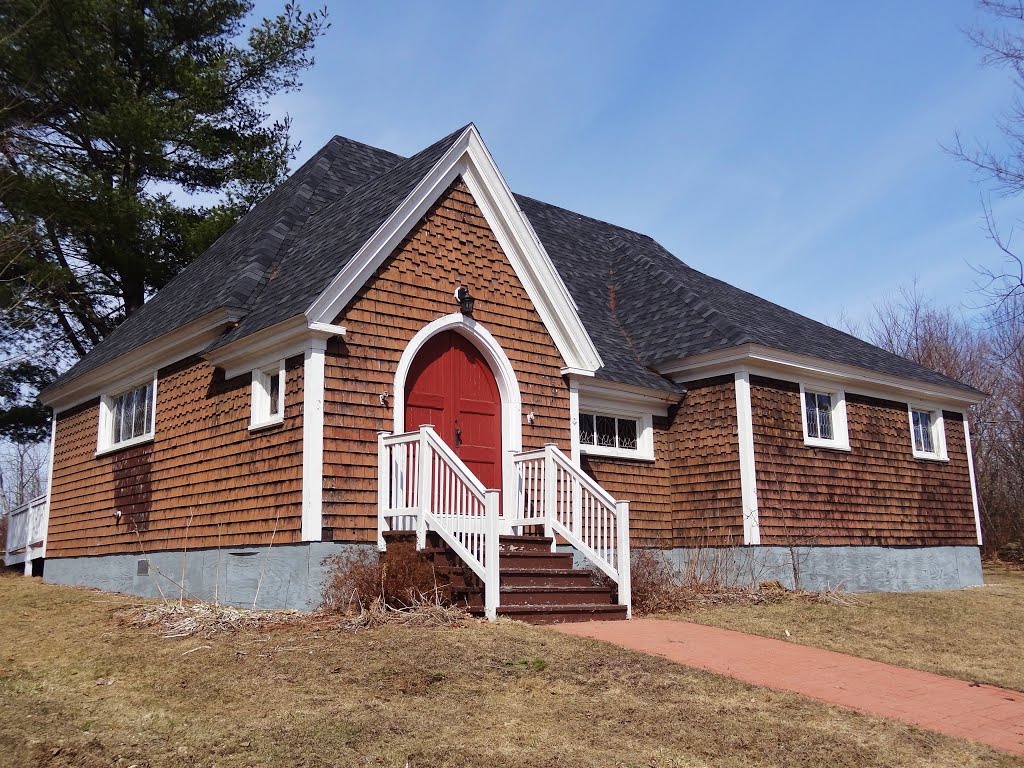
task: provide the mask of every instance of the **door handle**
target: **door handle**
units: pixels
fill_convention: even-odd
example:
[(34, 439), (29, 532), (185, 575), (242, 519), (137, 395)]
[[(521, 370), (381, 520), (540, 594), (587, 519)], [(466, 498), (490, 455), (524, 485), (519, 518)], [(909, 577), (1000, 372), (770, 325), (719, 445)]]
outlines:
[(461, 447), (462, 443), (462, 436), (461, 429), (456, 426), (455, 429), (455, 447), (457, 448)]

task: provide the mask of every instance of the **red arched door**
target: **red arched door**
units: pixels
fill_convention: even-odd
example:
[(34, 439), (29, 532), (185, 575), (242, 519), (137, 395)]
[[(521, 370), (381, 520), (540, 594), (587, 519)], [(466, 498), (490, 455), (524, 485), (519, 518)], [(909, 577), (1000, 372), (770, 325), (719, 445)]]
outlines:
[(405, 431), (413, 431), (423, 424), (433, 424), (436, 432), (455, 452), (487, 488), (501, 489), (501, 402), (496, 380), (488, 364), (473, 344), (455, 331), (446, 331), (429, 339), (420, 350), (412, 363), (406, 384), (405, 401)]

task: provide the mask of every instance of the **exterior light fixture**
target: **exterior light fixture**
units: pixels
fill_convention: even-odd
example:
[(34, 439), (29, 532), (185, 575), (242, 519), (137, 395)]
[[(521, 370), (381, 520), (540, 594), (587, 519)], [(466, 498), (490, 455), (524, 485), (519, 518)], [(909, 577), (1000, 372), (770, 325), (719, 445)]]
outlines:
[(456, 291), (454, 295), (455, 299), (459, 302), (460, 313), (467, 317), (472, 317), (475, 301), (468, 288), (461, 286)]

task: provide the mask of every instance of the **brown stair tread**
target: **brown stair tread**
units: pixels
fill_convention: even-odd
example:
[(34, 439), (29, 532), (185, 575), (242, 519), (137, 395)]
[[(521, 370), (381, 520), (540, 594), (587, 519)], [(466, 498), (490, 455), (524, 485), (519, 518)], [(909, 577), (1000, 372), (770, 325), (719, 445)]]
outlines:
[(564, 586), (554, 585), (541, 585), (537, 586), (527, 585), (509, 585), (500, 587), (501, 593), (527, 593), (531, 592), (544, 593), (570, 592), (573, 593), (601, 593), (610, 594), (610, 588), (598, 585), (577, 586), (569, 585)]

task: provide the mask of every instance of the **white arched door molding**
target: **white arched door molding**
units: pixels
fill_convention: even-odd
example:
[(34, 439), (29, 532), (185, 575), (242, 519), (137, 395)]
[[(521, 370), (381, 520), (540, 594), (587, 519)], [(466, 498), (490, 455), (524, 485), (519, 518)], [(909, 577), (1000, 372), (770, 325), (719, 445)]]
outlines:
[(520, 389), (514, 369), (503, 349), (486, 328), (476, 321), (459, 313), (455, 313), (436, 319), (418, 331), (408, 344), (402, 354), (395, 374), (394, 387), (393, 429), (396, 434), (405, 432), (405, 391), (408, 374), (415, 357), (430, 338), (446, 331), (455, 331), (473, 343), (487, 362), (495, 378), (501, 399), (501, 426), (503, 505), (509, 504), (516, 498), (517, 488), (512, 456), (522, 450), (522, 405)]

